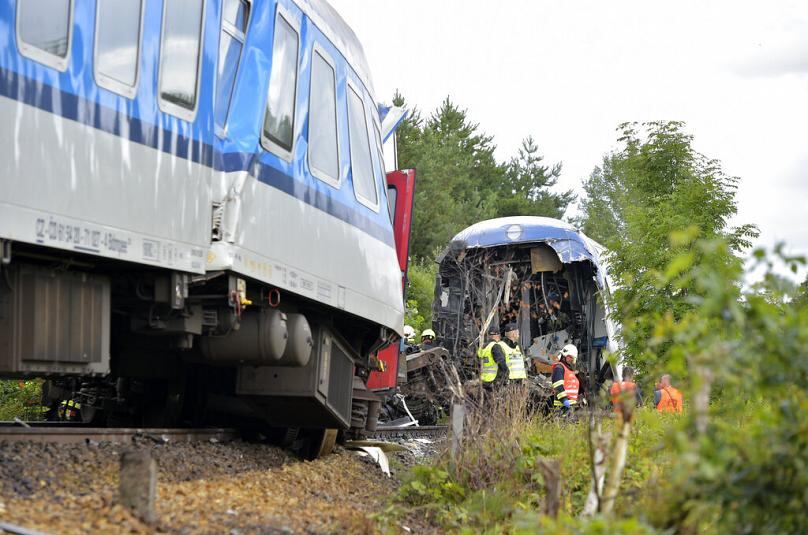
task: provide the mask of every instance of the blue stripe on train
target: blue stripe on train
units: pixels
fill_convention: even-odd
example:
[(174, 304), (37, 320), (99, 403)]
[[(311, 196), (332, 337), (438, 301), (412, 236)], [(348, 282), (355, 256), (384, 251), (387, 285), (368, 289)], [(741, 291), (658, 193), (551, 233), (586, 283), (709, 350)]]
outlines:
[[(291, 176), (267, 165), (257, 162), (256, 154), (246, 153), (220, 153), (211, 145), (143, 121), (94, 102), (20, 75), (13, 71), (0, 68), (0, 95), (94, 128), (199, 164), (219, 171), (228, 172), (248, 171), (260, 181), (349, 224), (394, 248), (395, 246), (391, 228), (381, 225), (358, 211), (356, 207), (345, 205), (322, 191), (296, 180)], [(122, 125), (128, 122), (127, 132), (123, 132)]]

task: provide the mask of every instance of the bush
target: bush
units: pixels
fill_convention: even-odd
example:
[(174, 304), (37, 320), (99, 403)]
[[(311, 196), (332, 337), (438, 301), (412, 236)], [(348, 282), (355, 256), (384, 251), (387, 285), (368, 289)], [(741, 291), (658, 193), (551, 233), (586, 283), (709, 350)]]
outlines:
[(434, 295), (435, 280), (437, 273), (437, 263), (423, 261), (411, 261), (408, 269), (407, 292), (407, 306), (405, 322), (413, 327), (418, 335), (424, 330), (432, 327), (432, 306)]
[(43, 419), (43, 410), (40, 405), (41, 401), (41, 392), (42, 380), (36, 380), (25, 381), (21, 380), (6, 380), (0, 382), (0, 420), (6, 421), (12, 420), (16, 417), (21, 419), (31, 421)]

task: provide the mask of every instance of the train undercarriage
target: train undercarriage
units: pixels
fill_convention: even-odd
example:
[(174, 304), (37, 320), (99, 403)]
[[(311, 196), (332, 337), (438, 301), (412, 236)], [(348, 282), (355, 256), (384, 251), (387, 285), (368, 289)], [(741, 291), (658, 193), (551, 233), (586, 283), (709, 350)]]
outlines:
[(396, 336), (392, 332), (345, 313), (330, 310), (311, 300), (225, 272), (210, 272), (203, 275), (170, 272), (4, 241), (0, 278), (0, 376), (12, 378), (44, 377), (43, 400), (49, 419), (74, 419), (98, 425), (144, 427), (224, 425), (262, 433), (299, 450), (304, 456), (316, 456), (332, 446), (338, 429), (360, 431), (375, 421), (380, 401), (365, 386), (373, 355)]

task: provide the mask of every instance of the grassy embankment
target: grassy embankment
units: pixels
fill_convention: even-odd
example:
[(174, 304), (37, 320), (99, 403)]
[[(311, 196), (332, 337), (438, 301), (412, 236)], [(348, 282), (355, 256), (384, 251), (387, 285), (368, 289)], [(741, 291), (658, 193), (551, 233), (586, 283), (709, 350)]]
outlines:
[[(588, 424), (584, 417), (576, 423), (538, 417), (528, 417), (523, 410), (513, 408), (525, 405), (517, 395), (508, 401), (495, 403), (487, 418), (480, 417), (480, 412), (472, 412), (467, 419), (465, 440), (456, 460), (448, 454), (438, 456), (429, 464), (414, 467), (406, 476), (391, 506), (378, 518), (384, 526), (407, 525), (407, 519), (425, 519), (438, 530), (478, 533), (528, 533), (561, 530), (590, 533), (649, 533), (660, 520), (653, 517), (666, 491), (666, 472), (673, 461), (673, 449), (667, 442), (678, 418), (645, 408), (637, 410), (628, 452), (628, 460), (614, 514), (608, 521), (597, 516), (587, 519), (580, 518), (592, 481)], [(555, 459), (559, 461), (561, 490), (559, 514), (556, 519), (543, 514), (547, 498), (544, 466)], [(602, 421), (602, 430), (614, 436), (617, 432), (617, 419), (607, 418)]]

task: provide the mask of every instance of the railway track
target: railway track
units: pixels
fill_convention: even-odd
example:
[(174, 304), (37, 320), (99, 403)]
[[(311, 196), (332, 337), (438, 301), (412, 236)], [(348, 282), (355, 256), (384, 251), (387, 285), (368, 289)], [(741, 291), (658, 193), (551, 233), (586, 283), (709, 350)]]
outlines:
[[(0, 426), (0, 443), (24, 442), (78, 443), (101, 442), (128, 443), (137, 438), (145, 438), (161, 443), (219, 441), (223, 442), (239, 438), (238, 430), (227, 428), (104, 428), (92, 427), (82, 424), (66, 424), (62, 422), (15, 422), (1, 421)], [(367, 438), (376, 440), (410, 438), (444, 438), (447, 433), (447, 426), (433, 426), (391, 427), (379, 426), (376, 431), (366, 433)]]
[(236, 429), (217, 428), (97, 428), (80, 425), (70, 425), (36, 422), (21, 425), (17, 422), (0, 422), (0, 442), (35, 442), (70, 443), (106, 442), (125, 443), (130, 442), (136, 438), (146, 438), (161, 443), (220, 441), (228, 441), (239, 437)]
[(430, 426), (390, 427), (379, 426), (376, 431), (370, 432), (366, 432), (367, 438), (375, 439), (410, 438), (443, 438), (447, 435), (448, 426), (436, 425), (438, 426)]

